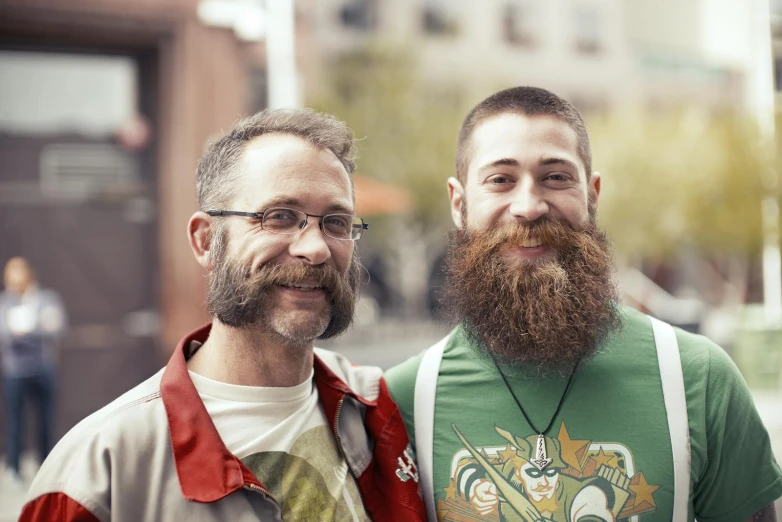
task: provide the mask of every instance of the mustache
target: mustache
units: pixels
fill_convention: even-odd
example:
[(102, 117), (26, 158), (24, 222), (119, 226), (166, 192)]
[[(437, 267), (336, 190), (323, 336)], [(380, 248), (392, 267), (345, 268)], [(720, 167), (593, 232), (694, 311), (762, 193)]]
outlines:
[(324, 265), (306, 265), (301, 263), (291, 264), (275, 264), (265, 263), (252, 273), (247, 276), (248, 283), (258, 287), (270, 287), (274, 285), (300, 285), (304, 284), (321, 286), (329, 294), (333, 294), (338, 291), (341, 278), (337, 270), (330, 266)]
[(481, 241), (483, 248), (492, 253), (499, 251), (504, 247), (513, 246), (519, 246), (529, 241), (538, 241), (544, 245), (557, 249), (564, 249), (578, 247), (580, 234), (566, 219), (543, 216), (532, 222), (514, 222), (508, 223), (486, 234)]
[(235, 291), (232, 296), (233, 305), (243, 307), (265, 298), (262, 293), (276, 285), (290, 286), (295, 285), (314, 285), (321, 286), (332, 303), (339, 302), (351, 291), (347, 288), (345, 278), (341, 276), (335, 268), (325, 265), (306, 265), (301, 263), (291, 264), (264, 263), (255, 270), (246, 269), (241, 277), (234, 279), (241, 281), (239, 291)]

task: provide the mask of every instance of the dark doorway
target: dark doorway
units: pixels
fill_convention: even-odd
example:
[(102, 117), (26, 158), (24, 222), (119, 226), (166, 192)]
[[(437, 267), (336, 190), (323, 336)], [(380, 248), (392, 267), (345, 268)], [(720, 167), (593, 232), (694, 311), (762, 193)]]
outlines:
[(157, 344), (159, 329), (158, 309), (157, 182), (155, 142), (157, 63), (155, 52), (99, 54), (70, 49), (13, 48), (0, 50), (0, 155), (0, 263), (17, 254), (28, 258), (38, 274), (41, 285), (58, 291), (67, 309), (70, 328), (61, 346), (58, 371), (57, 438), (80, 420), (152, 374), (162, 365)]

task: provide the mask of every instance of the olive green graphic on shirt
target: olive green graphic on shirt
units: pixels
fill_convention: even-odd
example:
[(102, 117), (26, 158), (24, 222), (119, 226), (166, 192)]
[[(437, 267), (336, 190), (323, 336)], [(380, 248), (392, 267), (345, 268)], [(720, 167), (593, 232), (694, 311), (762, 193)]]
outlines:
[(657, 509), (653, 494), (660, 486), (648, 484), (642, 472), (635, 473), (631, 451), (619, 443), (594, 443), (590, 440), (571, 439), (563, 421), (557, 438), (545, 437), (547, 456), (552, 461), (544, 470), (534, 465), (538, 434), (521, 437), (499, 427), (494, 427), (499, 436), (506, 440), (506, 446), (475, 447), (454, 424), (454, 430), (467, 451), (461, 450), (454, 457), (455, 463), (449, 485), (445, 490), (445, 498), (438, 501), (438, 519), (448, 522), (483, 521), (536, 522), (549, 520), (560, 521), (593, 521), (638, 520), (637, 515)]
[(321, 522), (342, 521), (368, 521), (355, 482), (347, 469), (347, 465), (341, 456), (328, 426), (318, 426), (302, 434), (287, 453), (279, 451), (261, 452), (245, 457), (242, 461), (266, 487), (271, 495), (281, 506), (283, 521)]

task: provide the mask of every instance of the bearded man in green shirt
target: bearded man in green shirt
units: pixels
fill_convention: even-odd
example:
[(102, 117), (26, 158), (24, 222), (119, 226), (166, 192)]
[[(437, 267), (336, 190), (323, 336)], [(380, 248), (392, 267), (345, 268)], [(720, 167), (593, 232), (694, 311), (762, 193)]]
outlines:
[(498, 92), (477, 105), (466, 118), (457, 137), (456, 176), (447, 181), (455, 229), (448, 244), (446, 306), (459, 324), (442, 342), (388, 372), (387, 381), (416, 445), (421, 483), (430, 520), (560, 521), (707, 522), (776, 521), (773, 501), (782, 495), (782, 473), (774, 458), (768, 437), (743, 378), (724, 351), (707, 339), (678, 329), (618, 304), (609, 242), (595, 222), (602, 178), (592, 170), (589, 140), (582, 117), (570, 103), (541, 88), (520, 87)]

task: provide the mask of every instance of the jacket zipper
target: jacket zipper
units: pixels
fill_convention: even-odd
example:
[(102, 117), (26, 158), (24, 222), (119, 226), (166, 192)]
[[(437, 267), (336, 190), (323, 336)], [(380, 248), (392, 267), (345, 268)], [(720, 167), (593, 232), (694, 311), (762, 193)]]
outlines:
[(353, 478), (357, 490), (365, 513), (367, 517), (370, 521), (373, 521), (372, 517), (366, 506), (366, 502), (357, 477), (349, 464), (344, 451), (338, 431), (338, 423), (341, 410), (345, 398), (344, 394), (338, 402), (334, 418), (333, 429), (334, 436), (335, 436), (340, 453), (345, 461), (347, 467), (350, 474)]
[(268, 490), (261, 486), (255, 484), (249, 483), (247, 483), (243, 485), (245, 488), (255, 490), (263, 493), (276, 502), (276, 501), (270, 494)]
[(251, 490), (255, 492), (264, 494), (273, 502), (279, 507), (281, 513), (282, 511), (282, 507), (278, 501), (274, 498), (266, 488), (255, 484), (249, 483), (244, 483), (243, 488)]

